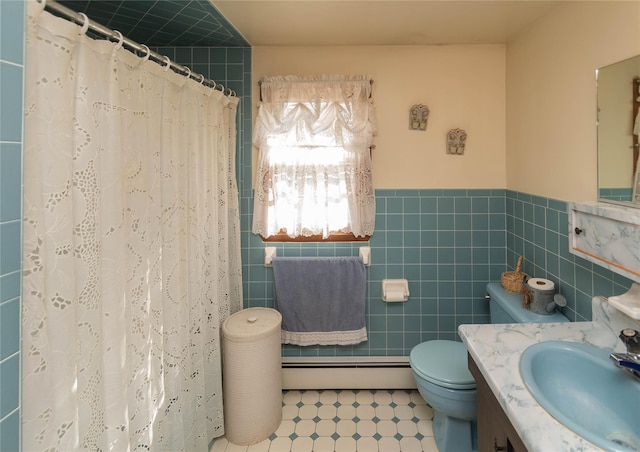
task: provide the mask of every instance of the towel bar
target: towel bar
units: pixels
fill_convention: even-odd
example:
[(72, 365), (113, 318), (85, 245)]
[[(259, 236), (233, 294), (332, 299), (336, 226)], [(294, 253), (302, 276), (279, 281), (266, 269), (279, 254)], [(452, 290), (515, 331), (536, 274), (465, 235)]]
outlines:
[(371, 251), (370, 247), (360, 247), (359, 250), (359, 255), (362, 259), (365, 266), (369, 266), (371, 265), (371, 261), (370, 257), (371, 255)]
[(276, 247), (266, 247), (265, 250), (265, 259), (264, 263), (265, 267), (272, 267), (272, 260), (276, 255)]

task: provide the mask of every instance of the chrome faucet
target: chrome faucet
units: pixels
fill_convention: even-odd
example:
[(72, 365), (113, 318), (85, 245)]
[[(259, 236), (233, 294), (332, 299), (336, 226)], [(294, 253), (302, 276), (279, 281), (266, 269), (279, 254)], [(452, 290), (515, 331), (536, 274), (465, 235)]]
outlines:
[(627, 353), (613, 353), (609, 356), (615, 365), (628, 371), (638, 379), (640, 379), (640, 332), (632, 329), (623, 329), (620, 334), (619, 337), (626, 346), (627, 350)]

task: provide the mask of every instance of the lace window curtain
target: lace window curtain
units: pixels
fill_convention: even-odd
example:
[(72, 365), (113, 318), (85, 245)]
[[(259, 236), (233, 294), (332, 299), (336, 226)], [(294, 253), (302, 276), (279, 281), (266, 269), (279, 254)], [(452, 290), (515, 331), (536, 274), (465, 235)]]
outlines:
[(235, 180), (235, 120), (238, 101), (137, 56), (109, 41), (92, 39), (79, 33), (80, 27), (43, 11), (43, 3), (28, 1), (25, 96), (24, 208), (23, 281), (22, 444), (24, 451), (129, 450), (172, 451), (206, 451), (212, 438), (224, 435), (220, 324), (242, 306), (238, 196)]
[(261, 81), (261, 98), (252, 140), (259, 151), (254, 202), (253, 232), (267, 238), (282, 231), (291, 237), (308, 236), (321, 234), (323, 238), (338, 232), (351, 233), (358, 237), (373, 235), (375, 219), (375, 201), (372, 178), (370, 149), (376, 130), (376, 117), (371, 95), (370, 76), (325, 76), (311, 77), (277, 76), (265, 78)]

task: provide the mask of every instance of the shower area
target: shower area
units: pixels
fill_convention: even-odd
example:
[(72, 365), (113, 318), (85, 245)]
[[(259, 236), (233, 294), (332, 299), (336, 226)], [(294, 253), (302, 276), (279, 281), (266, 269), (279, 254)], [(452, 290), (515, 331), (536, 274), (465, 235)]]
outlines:
[(224, 434), (220, 326), (225, 319), (242, 307), (239, 206), (236, 179), (236, 160), (238, 93), (219, 79), (213, 81), (208, 68), (202, 73), (183, 65), (143, 43), (84, 14), (58, 3), (32, 0), (25, 3), (25, 61), (22, 238), (22, 367), (20, 412), (23, 450), (129, 450), (134, 449), (205, 450), (214, 438)]

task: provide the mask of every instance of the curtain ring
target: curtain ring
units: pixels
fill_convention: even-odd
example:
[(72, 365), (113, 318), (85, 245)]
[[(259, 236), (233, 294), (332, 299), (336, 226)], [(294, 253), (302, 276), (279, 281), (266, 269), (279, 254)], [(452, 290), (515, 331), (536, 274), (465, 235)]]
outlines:
[(150, 51), (149, 47), (143, 44), (141, 44), (141, 48), (142, 46), (144, 51), (145, 49), (146, 53), (143, 58), (142, 56), (143, 61), (149, 60), (151, 51)]
[(203, 85), (205, 80), (205, 76), (202, 74), (198, 74), (196, 75), (200, 75), (201, 79), (199, 83), (202, 85)]
[(211, 80), (211, 81), (213, 84), (212, 89), (214, 89), (215, 91), (217, 84), (214, 80)]
[(123, 45), (124, 41), (124, 38), (121, 32), (114, 30), (114, 32), (117, 36), (118, 37), (118, 41), (115, 47), (115, 51), (116, 50), (120, 49)]
[(168, 56), (164, 56), (163, 58), (166, 63), (167, 63), (164, 69), (165, 72), (169, 70), (171, 63), (171, 61), (169, 57)]
[(80, 36), (86, 34), (89, 28), (90, 22), (90, 21), (87, 15), (83, 13), (79, 13), (79, 14), (83, 19), (83, 23), (80, 32), (77, 34)]
[(46, 7), (46, 0), (37, 0), (39, 1), (37, 2), (41, 4), (41, 11), (43, 11)]
[(231, 90), (230, 97), (237, 97), (237, 94), (235, 90)]
[(189, 67), (185, 66), (184, 66), (187, 72), (187, 74), (185, 74), (185, 77), (190, 78), (192, 73)]

